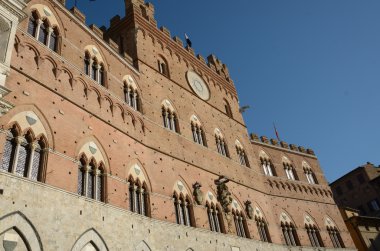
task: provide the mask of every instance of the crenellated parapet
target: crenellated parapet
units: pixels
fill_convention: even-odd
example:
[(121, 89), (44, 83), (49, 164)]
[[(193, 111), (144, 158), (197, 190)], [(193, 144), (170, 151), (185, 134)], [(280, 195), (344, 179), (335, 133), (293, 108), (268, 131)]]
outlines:
[(257, 142), (271, 146), (273, 146), (281, 148), (292, 151), (315, 156), (315, 154), (313, 150), (302, 146), (298, 146), (294, 144), (289, 144), (283, 141), (279, 141), (275, 139), (268, 139), (268, 137), (264, 136), (258, 137), (258, 135), (251, 132), (250, 137), (251, 142)]

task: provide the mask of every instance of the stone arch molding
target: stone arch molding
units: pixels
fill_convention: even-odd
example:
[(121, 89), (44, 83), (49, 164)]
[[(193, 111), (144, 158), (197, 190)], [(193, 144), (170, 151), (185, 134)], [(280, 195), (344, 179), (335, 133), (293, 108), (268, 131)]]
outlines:
[(103, 239), (96, 230), (92, 229), (89, 229), (80, 236), (79, 238), (75, 243), (71, 251), (109, 251), (108, 247)]
[(35, 228), (32, 224), (27, 218), (27, 217), (20, 212), (15, 212), (4, 216), (0, 218), (0, 235), (12, 229), (13, 229), (20, 235), (29, 251), (43, 251), (41, 240)]
[(136, 245), (135, 251), (151, 251), (150, 247), (148, 245), (145, 241), (140, 242), (137, 246)]

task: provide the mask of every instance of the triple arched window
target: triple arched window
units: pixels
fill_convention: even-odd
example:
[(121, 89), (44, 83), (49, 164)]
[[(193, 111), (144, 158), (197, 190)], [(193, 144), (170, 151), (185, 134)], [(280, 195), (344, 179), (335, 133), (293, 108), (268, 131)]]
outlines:
[(304, 169), (305, 175), (309, 184), (318, 184), (317, 180), (314, 173), (313, 172), (310, 167), (304, 167)]
[(286, 172), (287, 178), (290, 180), (294, 180), (292, 181), (298, 180), (298, 177), (292, 164), (288, 163), (283, 163), (285, 172)]
[(273, 165), (270, 159), (262, 157), (260, 157), (261, 165), (263, 169), (265, 175), (268, 176), (276, 176), (276, 174), (275, 174)]
[(175, 192), (173, 196), (176, 216), (176, 220), (177, 224), (196, 227), (195, 226), (193, 219), (193, 212), (192, 205), (189, 198), (184, 196), (183, 194), (177, 195)]
[(257, 217), (256, 215), (255, 219), (259, 234), (261, 242), (262, 241), (267, 242), (271, 242), (271, 240), (268, 229), (266, 221), (261, 217)]
[(167, 107), (163, 106), (162, 109), (162, 114), (164, 127), (172, 131), (179, 133), (179, 129), (178, 120), (177, 114), (171, 109)]
[(125, 82), (124, 85), (124, 90), (125, 102), (131, 107), (135, 110), (141, 112), (141, 108), (140, 97), (136, 87), (127, 84), (127, 82)]
[(200, 123), (195, 122), (197, 121), (192, 120), (191, 123), (191, 131), (193, 135), (193, 138), (194, 142), (199, 144), (203, 146), (207, 146), (205, 133)]
[(86, 50), (84, 61), (84, 71), (86, 75), (91, 76), (89, 77), (98, 83), (103, 86), (105, 86), (105, 79), (106, 81), (105, 74), (105, 69), (103, 63), (97, 61), (99, 60), (95, 57), (90, 58), (92, 57), (90, 55)]
[(343, 241), (337, 228), (335, 227), (327, 227), (327, 230), (328, 232), (334, 247), (335, 248), (345, 248)]
[(285, 240), (286, 245), (291, 246), (300, 246), (300, 244), (299, 239), (297, 234), (296, 229), (292, 223), (285, 222), (287, 223), (281, 222), (281, 226), (283, 235)]
[(238, 145), (236, 145), (236, 149), (239, 160), (239, 162), (241, 165), (249, 167), (249, 164), (247, 156), (245, 152), (245, 151), (242, 146)]
[(216, 144), (218, 153), (224, 156), (229, 157), (230, 157), (229, 154), (228, 148), (223, 137), (219, 135), (215, 135)]
[(134, 180), (132, 177), (129, 180), (129, 202), (130, 210), (133, 212), (146, 216), (148, 216), (148, 208), (149, 202), (148, 191), (145, 183), (143, 184), (141, 183), (139, 179)]
[(247, 225), (246, 220), (243, 213), (238, 211), (239, 210), (233, 210), (232, 213), (235, 225), (236, 232), (238, 236), (246, 238), (249, 238), (248, 229)]
[(104, 202), (104, 167), (102, 163), (98, 164), (93, 158), (89, 163), (86, 157), (83, 154), (79, 161), (78, 172), (78, 184), (77, 188), (78, 194), (89, 198)]
[(318, 229), (315, 225), (312, 225), (306, 224), (305, 227), (307, 231), (308, 236), (312, 246), (315, 247), (323, 247), (323, 243)]
[(215, 232), (224, 233), (223, 221), (222, 214), (220, 208), (211, 203), (211, 205), (207, 203), (206, 207), (207, 209), (208, 217), (210, 226), (210, 230)]
[(1, 170), (7, 172), (12, 173), (19, 176), (28, 178), (32, 180), (38, 181), (42, 181), (42, 171), (44, 167), (46, 158), (47, 150), (47, 145), (45, 139), (38, 139), (34, 138), (33, 133), (29, 130), (25, 135), (21, 135), (15, 127), (8, 133), (8, 134), (5, 142), (1, 166)]
[(57, 27), (52, 27), (49, 23), (47, 19), (43, 20), (39, 18), (36, 12), (34, 11), (29, 18), (28, 28), (27, 30), (29, 34), (45, 45), (52, 50), (58, 53), (59, 37), (59, 33)]

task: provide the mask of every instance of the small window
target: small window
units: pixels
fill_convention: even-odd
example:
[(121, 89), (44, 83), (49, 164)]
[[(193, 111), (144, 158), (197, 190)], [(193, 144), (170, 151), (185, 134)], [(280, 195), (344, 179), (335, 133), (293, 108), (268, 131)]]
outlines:
[(373, 200), (368, 203), (368, 207), (369, 207), (371, 211), (379, 211), (380, 209), (380, 205), (378, 200), (376, 199)]
[(141, 107), (139, 94), (137, 90), (134, 86), (130, 85), (128, 85), (125, 81), (124, 86), (124, 92), (125, 102), (131, 107), (135, 110), (141, 112)]
[(194, 142), (201, 145), (206, 146), (207, 146), (206, 142), (205, 135), (204, 131), (201, 125), (200, 124), (191, 122), (191, 128)]
[(148, 208), (149, 202), (148, 195), (148, 191), (145, 184), (141, 184), (141, 182), (137, 179), (136, 181), (131, 178), (129, 180), (129, 200), (130, 210), (133, 212), (146, 216), (148, 216)]
[(169, 78), (169, 70), (168, 65), (165, 59), (161, 58), (159, 58), (158, 61), (158, 69), (159, 73)]
[(345, 246), (338, 230), (336, 227), (327, 227), (327, 230), (329, 234), (331, 240), (333, 244), (334, 248), (345, 248)]
[(189, 199), (187, 198), (185, 199), (183, 195), (177, 196), (179, 195), (175, 194), (173, 196), (177, 224), (188, 226), (195, 226), (192, 219), (193, 219), (193, 215), (192, 204), (191, 204)]
[(267, 242), (271, 242), (271, 240), (268, 229), (267, 225), (264, 219), (259, 217), (256, 217), (255, 219), (256, 223), (260, 238), (261, 241)]
[(313, 225), (306, 225), (306, 228), (307, 232), (310, 242), (313, 247), (323, 247), (323, 245), (321, 237), (319, 231), (317, 227)]
[(281, 223), (281, 226), (282, 230), (286, 245), (291, 246), (300, 246), (300, 244), (296, 230), (296, 229), (293, 224), (285, 223)]
[(168, 129), (177, 133), (179, 133), (179, 129), (178, 120), (176, 113), (168, 108), (162, 107), (162, 114), (164, 127)]
[(242, 212), (237, 211), (233, 211), (232, 213), (235, 225), (236, 232), (239, 237), (248, 238), (249, 238), (249, 234), (247, 225), (246, 220)]
[(276, 176), (275, 172), (274, 171), (273, 165), (270, 160), (269, 160), (265, 158), (260, 158), (261, 164), (262, 167), (265, 175), (268, 176)]
[(31, 36), (35, 37), (36, 36), (37, 26), (37, 21), (35, 17), (34, 18), (35, 14), (36, 13), (32, 13), (32, 14), (29, 19), (28, 28), (28, 32)]
[(224, 138), (220, 137), (222, 136), (216, 135), (215, 137), (217, 149), (218, 153), (226, 157), (230, 157), (229, 154), (227, 144), (225, 142)]
[(292, 181), (298, 180), (298, 178), (295, 171), (293, 166), (292, 165), (288, 163), (283, 163), (284, 167), (287, 177), (290, 180), (294, 180)]
[(233, 118), (232, 111), (230, 106), (227, 100), (224, 99), (223, 102), (224, 100), (224, 105), (225, 113), (228, 117)]
[(210, 230), (214, 232), (224, 233), (223, 224), (223, 220), (221, 210), (213, 205), (211, 205), (211, 206), (207, 204), (206, 209), (207, 207), (208, 218), (209, 220)]
[(311, 169), (312, 168), (306, 167), (304, 167), (304, 169), (305, 175), (309, 184), (318, 184), (317, 180), (314, 173)]
[(249, 167), (248, 157), (247, 156), (244, 149), (242, 147), (238, 146), (236, 146), (236, 149), (240, 164), (244, 166)]

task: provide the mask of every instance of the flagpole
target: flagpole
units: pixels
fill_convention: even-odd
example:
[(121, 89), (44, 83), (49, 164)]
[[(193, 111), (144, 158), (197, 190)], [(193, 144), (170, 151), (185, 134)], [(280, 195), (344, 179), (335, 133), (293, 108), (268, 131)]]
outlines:
[(274, 122), (273, 123), (273, 124), (276, 136), (278, 141), (281, 141), (278, 133)]
[(76, 8), (77, 6), (77, 0), (75, 0), (74, 5)]

